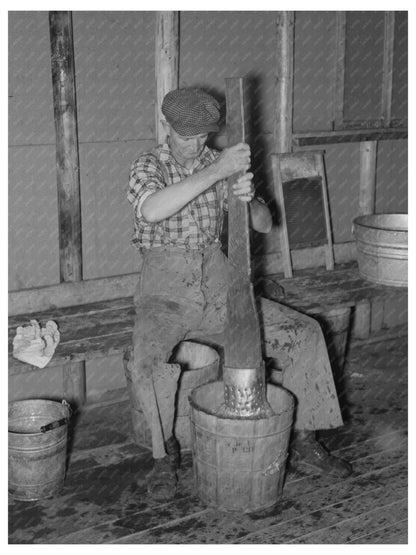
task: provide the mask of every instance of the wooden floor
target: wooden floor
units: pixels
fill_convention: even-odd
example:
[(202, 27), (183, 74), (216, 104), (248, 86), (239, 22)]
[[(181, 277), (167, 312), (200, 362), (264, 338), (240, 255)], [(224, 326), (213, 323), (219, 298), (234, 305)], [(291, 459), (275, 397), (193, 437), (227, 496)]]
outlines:
[(233, 514), (206, 507), (194, 494), (191, 455), (185, 455), (180, 475), (180, 486), (176, 498), (168, 503), (155, 503), (146, 498), (146, 473), (151, 469), (151, 456), (147, 448), (137, 448), (131, 440), (127, 401), (89, 410), (75, 424), (65, 487), (60, 497), (36, 502), (9, 501), (9, 544), (24, 544), (242, 544), (407, 544), (407, 338), (402, 337), (392, 340), (352, 345), (344, 372), (344, 392), (341, 397), (347, 423), (341, 430), (323, 433), (322, 438), (334, 452), (352, 462), (355, 472), (347, 479), (336, 481), (305, 471), (287, 475), (283, 499), (269, 514)]

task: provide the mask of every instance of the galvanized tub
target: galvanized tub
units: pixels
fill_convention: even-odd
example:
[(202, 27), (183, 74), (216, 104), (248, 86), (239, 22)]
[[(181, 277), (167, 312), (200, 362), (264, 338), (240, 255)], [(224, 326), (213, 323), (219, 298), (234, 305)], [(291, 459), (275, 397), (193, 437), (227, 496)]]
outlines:
[(403, 287), (408, 286), (408, 214), (374, 214), (357, 217), (353, 222), (353, 231), (357, 246), (357, 257), (360, 275), (366, 279), (375, 283), (392, 286)]
[(294, 403), (292, 395), (282, 388), (267, 383), (267, 399), (275, 414), (266, 418), (225, 418), (216, 416), (216, 412), (224, 401), (224, 383), (218, 381), (203, 385), (193, 390), (190, 397), (193, 465), (197, 491), (200, 497), (205, 503), (227, 511), (235, 511), (249, 513), (272, 508), (278, 501), (282, 495), (289, 441), (293, 419)]
[[(36, 399), (11, 402), (8, 408), (8, 479), (9, 494), (16, 499), (30, 501), (50, 497), (59, 492), (64, 483), (66, 462), (67, 440), (67, 424), (70, 414), (69, 405), (49, 400)], [(53, 422), (58, 423), (56, 428), (43, 432), (40, 428)]]

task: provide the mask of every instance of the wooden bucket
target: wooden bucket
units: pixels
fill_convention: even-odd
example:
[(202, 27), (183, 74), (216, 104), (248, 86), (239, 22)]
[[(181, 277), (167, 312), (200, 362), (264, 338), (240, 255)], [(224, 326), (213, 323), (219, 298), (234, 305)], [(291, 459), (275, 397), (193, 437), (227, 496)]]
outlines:
[(190, 341), (182, 341), (171, 362), (178, 363), (181, 367), (182, 371), (178, 384), (178, 390), (176, 404), (176, 414), (174, 428), (174, 433), (180, 444), (181, 450), (191, 450), (190, 410), (189, 397), (193, 389), (201, 385), (217, 380), (219, 377), (219, 353), (214, 349), (205, 345)]
[(69, 418), (69, 409), (67, 405), (48, 400), (36, 399), (17, 401), (9, 403), (8, 416), (8, 439), (9, 443), (8, 456), (9, 475), (8, 473), (9, 493), (16, 499), (29, 501), (50, 497), (58, 493), (64, 484), (66, 460), (67, 440), (67, 424), (62, 424), (55, 428), (43, 433), (40, 427)]
[(328, 310), (320, 314), (315, 316), (320, 323), (323, 330), (332, 366), (334, 370), (342, 371), (344, 366), (347, 348), (348, 337), (350, 325), (351, 307), (343, 307)]
[(190, 397), (193, 464), (197, 490), (201, 499), (206, 503), (227, 511), (236, 511), (247, 513), (268, 509), (274, 506), (282, 495), (284, 477), (294, 409), (294, 400), (290, 393), (283, 389), (270, 384), (267, 385), (267, 398), (275, 414), (271, 417), (259, 419), (233, 419), (217, 417), (215, 412), (224, 401), (224, 382), (213, 382), (194, 389)]
[[(219, 379), (219, 353), (211, 347), (191, 341), (184, 341), (179, 344), (169, 363), (181, 365), (182, 372), (179, 378), (176, 399), (176, 406), (174, 428), (174, 433), (180, 445), (181, 450), (191, 450), (190, 410), (188, 398), (192, 390), (199, 385)], [(135, 406), (130, 372), (126, 359), (124, 365), (127, 387), (131, 400), (131, 414), (135, 441), (139, 444), (151, 448), (151, 433), (140, 407)]]

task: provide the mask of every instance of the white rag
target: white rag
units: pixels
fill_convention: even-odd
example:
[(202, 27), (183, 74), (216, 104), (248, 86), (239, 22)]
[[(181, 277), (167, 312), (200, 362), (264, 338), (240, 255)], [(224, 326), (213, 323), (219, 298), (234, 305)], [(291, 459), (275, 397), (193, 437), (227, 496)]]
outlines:
[(37, 320), (31, 320), (29, 326), (19, 326), (16, 331), (16, 335), (13, 340), (13, 356), (19, 360), (43, 369), (48, 364), (51, 359), (60, 340), (60, 335), (57, 324), (51, 320), (46, 323), (45, 327), (41, 328)]

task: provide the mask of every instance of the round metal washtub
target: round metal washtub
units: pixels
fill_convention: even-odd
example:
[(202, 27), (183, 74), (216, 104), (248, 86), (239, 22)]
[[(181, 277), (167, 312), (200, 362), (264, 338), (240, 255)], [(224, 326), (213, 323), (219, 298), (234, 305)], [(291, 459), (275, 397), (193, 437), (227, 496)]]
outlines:
[(359, 272), (362, 277), (372, 282), (385, 285), (400, 287), (406, 287), (408, 283), (408, 214), (374, 214), (361, 216), (354, 219), (353, 224), (353, 231), (356, 241)]

